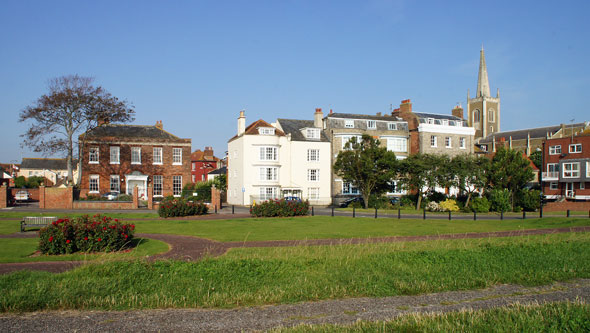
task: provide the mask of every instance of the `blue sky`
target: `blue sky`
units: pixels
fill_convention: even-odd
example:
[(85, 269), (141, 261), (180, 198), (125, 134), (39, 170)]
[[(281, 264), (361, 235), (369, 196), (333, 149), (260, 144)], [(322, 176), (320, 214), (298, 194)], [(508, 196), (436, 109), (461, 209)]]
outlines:
[(95, 77), (95, 83), (135, 105), (137, 114), (135, 124), (152, 124), (161, 119), (165, 129), (178, 136), (192, 139), (193, 150), (212, 145), (219, 157), (227, 148), (227, 140), (235, 134), (238, 112), (245, 108), (248, 124), (260, 118), (270, 121), (280, 118), (312, 119), (315, 107), (338, 112), (375, 114), (388, 111), (391, 103), (395, 107), (404, 99), (411, 99), (415, 111), (449, 114), (457, 102), (465, 105), (468, 88), (475, 95), (480, 47), (484, 44), (492, 94), (500, 87), (502, 130), (507, 130), (590, 120), (586, 105), (590, 83), (590, 19), (590, 1), (384, 1), (4, 1), (0, 5), (0, 107), (4, 126), (1, 134), (0, 162), (20, 161), (21, 157), (41, 156), (19, 146), (28, 125), (17, 122), (19, 111), (47, 91), (47, 80), (61, 75), (76, 74)]

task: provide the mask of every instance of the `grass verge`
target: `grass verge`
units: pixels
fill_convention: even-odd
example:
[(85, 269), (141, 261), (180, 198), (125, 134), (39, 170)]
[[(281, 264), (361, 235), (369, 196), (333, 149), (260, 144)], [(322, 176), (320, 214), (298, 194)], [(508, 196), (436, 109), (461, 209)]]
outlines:
[(400, 243), (253, 249), (233, 249), (227, 256), (207, 259), (199, 262), (161, 261), (150, 263), (142, 261), (120, 261), (102, 264), (89, 265), (61, 274), (24, 271), (0, 276), (0, 307), (0, 311), (28, 311), (58, 309), (110, 309), (225, 307), (287, 303), (347, 297), (409, 295), (454, 290), (479, 289), (502, 283), (529, 285), (539, 285), (576, 278), (590, 278), (590, 233), (570, 233), (516, 238), (470, 239), (412, 243)]
[(432, 332), (586, 332), (590, 331), (590, 305), (580, 302), (559, 302), (540, 305), (517, 305), (486, 310), (453, 312), (444, 314), (421, 314), (415, 313), (404, 315), (387, 322), (373, 322), (361, 321), (351, 325), (302, 325), (291, 328), (283, 328), (270, 331), (275, 333), (300, 332)]

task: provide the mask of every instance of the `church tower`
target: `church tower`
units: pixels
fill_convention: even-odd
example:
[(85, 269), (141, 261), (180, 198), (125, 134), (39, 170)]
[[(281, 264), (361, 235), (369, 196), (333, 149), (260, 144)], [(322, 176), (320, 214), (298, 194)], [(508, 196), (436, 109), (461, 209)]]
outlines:
[(495, 98), (491, 96), (484, 51), (483, 46), (480, 52), (480, 59), (478, 79), (477, 89), (475, 98), (471, 98), (468, 89), (467, 96), (467, 117), (468, 125), (475, 128), (475, 139), (476, 141), (493, 133), (500, 131), (500, 101), (499, 88)]

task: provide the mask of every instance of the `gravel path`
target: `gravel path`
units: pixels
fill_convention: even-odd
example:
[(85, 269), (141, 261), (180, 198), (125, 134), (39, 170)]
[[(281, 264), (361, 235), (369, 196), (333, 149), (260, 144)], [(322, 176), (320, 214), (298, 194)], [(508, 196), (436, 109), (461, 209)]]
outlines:
[(590, 279), (583, 279), (565, 283), (560, 283), (532, 288), (514, 285), (501, 285), (481, 290), (447, 292), (415, 296), (401, 296), (378, 298), (362, 298), (299, 303), (295, 304), (231, 309), (233, 310), (193, 309), (139, 310), (131, 311), (56, 311), (0, 315), (0, 331), (7, 332), (100, 332), (106, 331), (129, 332), (176, 332), (195, 331), (218, 332), (237, 332), (263, 330), (279, 327), (287, 327), (303, 324), (351, 324), (358, 320), (374, 321), (379, 320), (390, 320), (398, 316), (409, 313), (426, 313), (486, 309), (517, 304), (536, 304), (559, 301), (590, 301)]

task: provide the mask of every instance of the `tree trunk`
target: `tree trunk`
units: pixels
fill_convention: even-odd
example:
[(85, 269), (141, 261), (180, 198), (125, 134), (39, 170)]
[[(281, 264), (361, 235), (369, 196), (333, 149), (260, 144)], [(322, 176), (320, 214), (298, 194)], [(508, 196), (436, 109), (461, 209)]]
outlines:
[(465, 207), (468, 207), (469, 205), (472, 193), (470, 192), (468, 192), (468, 196), (465, 204)]
[(368, 206), (370, 194), (364, 193), (362, 195), (364, 203), (363, 201), (363, 208), (366, 209), (368, 208)]
[(67, 167), (68, 171), (67, 180), (67, 185), (72, 185), (73, 183), (73, 172), (72, 168), (73, 148), (72, 135), (69, 135), (68, 140)]
[(416, 210), (419, 210), (421, 205), (422, 197), (422, 193), (423, 192), (419, 191), (417, 193), (417, 203)]

